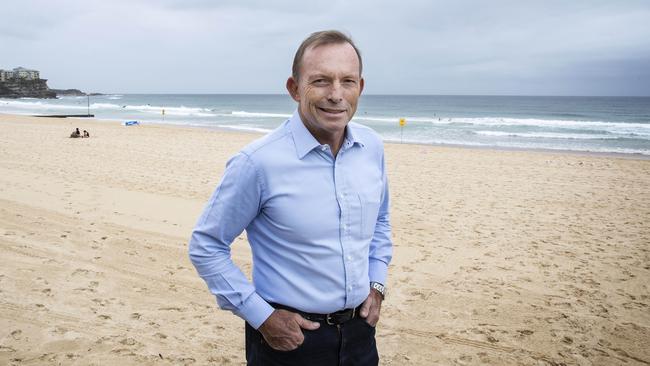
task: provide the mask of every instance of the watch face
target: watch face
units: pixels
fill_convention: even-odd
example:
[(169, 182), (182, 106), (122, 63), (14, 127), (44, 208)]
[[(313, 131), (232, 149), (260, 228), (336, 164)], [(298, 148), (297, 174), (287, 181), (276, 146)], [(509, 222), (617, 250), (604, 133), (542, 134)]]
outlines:
[(382, 285), (382, 284), (375, 282), (373, 282), (371, 286), (373, 288), (377, 290), (383, 296), (381, 297), (385, 296), (385, 286)]

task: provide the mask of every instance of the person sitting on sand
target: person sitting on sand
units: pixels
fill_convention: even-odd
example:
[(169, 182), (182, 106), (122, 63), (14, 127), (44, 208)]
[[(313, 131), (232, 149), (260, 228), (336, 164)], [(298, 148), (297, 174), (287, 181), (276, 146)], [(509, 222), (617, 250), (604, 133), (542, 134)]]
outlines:
[(70, 136), (70, 138), (78, 138), (82, 137), (80, 132), (78, 127), (77, 129), (76, 127), (75, 131), (72, 132)]
[(89, 138), (90, 136), (88, 131), (86, 130), (84, 130), (83, 133), (83, 137), (85, 138)]

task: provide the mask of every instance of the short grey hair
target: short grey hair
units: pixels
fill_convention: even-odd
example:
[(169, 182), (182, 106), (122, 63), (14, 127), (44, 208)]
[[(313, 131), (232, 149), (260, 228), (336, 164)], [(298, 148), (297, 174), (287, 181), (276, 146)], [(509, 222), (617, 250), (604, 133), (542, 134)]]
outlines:
[(292, 78), (297, 81), (299, 78), (299, 73), (302, 62), (302, 60), (307, 49), (329, 44), (336, 44), (347, 43), (351, 45), (356, 52), (359, 62), (359, 76), (361, 76), (362, 70), (362, 58), (359, 50), (350, 37), (339, 31), (335, 30), (327, 30), (313, 33), (302, 42), (297, 51), (294, 57), (292, 68)]

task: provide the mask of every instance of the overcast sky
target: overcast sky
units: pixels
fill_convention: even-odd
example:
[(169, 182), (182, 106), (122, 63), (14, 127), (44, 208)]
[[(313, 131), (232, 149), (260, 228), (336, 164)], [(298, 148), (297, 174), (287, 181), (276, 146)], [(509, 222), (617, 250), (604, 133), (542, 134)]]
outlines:
[(37, 69), (52, 88), (77, 88), (87, 91), (126, 93), (285, 93), (284, 84), (290, 72), (293, 55), (300, 42), (311, 32), (324, 29), (339, 29), (351, 35), (363, 53), (366, 92), (373, 94), (599, 95), (650, 95), (650, 1), (548, 0), (474, 0), (425, 1), (409, 0), (254, 1), (162, 0), (59, 1), (11, 0), (2, 2), (2, 20), (0, 24), (0, 68), (9, 69), (18, 66)]

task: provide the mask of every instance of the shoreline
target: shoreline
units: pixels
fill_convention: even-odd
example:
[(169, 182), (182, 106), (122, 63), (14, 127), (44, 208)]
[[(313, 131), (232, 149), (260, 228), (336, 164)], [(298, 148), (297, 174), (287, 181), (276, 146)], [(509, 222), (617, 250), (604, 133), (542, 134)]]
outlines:
[[(557, 155), (568, 154), (577, 156), (594, 157), (615, 158), (637, 160), (650, 160), (650, 155), (646, 155), (638, 153), (605, 152), (559, 149), (529, 148), (494, 146), (481, 146), (456, 144), (434, 143), (408, 142), (401, 143), (393, 140), (384, 140), (384, 144), (399, 145), (428, 146), (444, 148), (494, 151), (509, 152), (528, 152)], [(161, 127), (199, 129), (210, 131), (218, 131), (227, 133), (262, 136), (268, 132), (263, 132), (240, 130), (233, 128), (214, 126), (200, 126), (188, 125), (177, 123), (168, 123), (143, 121), (141, 125), (148, 125)], [(121, 125), (121, 120), (108, 119), (67, 117), (62, 120), (72, 120), (89, 121), (97, 123), (114, 123)], [(32, 115), (14, 114), (0, 113), (0, 116), (19, 117), (31, 117), (40, 118), (45, 120), (51, 117), (44, 117)]]

